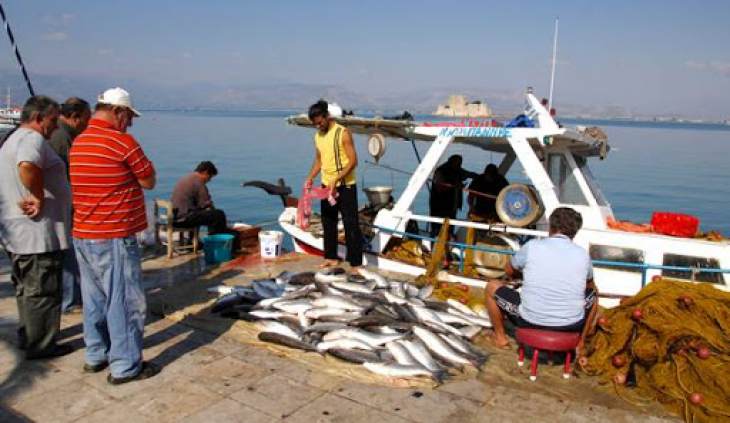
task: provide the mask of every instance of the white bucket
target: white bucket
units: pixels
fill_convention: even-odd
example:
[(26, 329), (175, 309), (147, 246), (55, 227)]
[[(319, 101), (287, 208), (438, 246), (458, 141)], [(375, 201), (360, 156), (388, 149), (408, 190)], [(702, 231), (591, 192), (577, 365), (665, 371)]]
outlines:
[(284, 234), (280, 231), (261, 231), (259, 233), (260, 253), (262, 258), (275, 258), (279, 256), (280, 257)]

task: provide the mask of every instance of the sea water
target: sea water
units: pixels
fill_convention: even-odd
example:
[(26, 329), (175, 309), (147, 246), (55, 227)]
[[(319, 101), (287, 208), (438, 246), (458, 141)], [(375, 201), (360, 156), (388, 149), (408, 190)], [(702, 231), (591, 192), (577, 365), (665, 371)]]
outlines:
[[(275, 221), (282, 209), (281, 200), (259, 189), (240, 186), (243, 181), (260, 180), (274, 183), (281, 177), (298, 194), (314, 158), (313, 130), (287, 125), (285, 112), (251, 112), (229, 113), (199, 112), (147, 112), (130, 127), (158, 171), (158, 186), (146, 198), (169, 198), (176, 180), (194, 169), (200, 161), (211, 160), (220, 172), (208, 185), (216, 207), (225, 210), (230, 221), (264, 224)], [(608, 135), (611, 149), (606, 160), (590, 159), (589, 164), (618, 219), (649, 222), (653, 211), (667, 211), (692, 214), (700, 218), (702, 230), (718, 230), (730, 236), (730, 164), (730, 127), (718, 125), (653, 124), (603, 121), (599, 124)], [(365, 136), (356, 135), (355, 141), (360, 163), (356, 172), (361, 205), (365, 202), (363, 186), (392, 185), (396, 199), (407, 183), (409, 175), (427, 151), (428, 143), (416, 142), (414, 147), (410, 142), (388, 139), (386, 152), (379, 164), (400, 170), (404, 173), (369, 164)], [(480, 173), (489, 161), (499, 162), (501, 155), (455, 145), (449, 153), (462, 153), (465, 168)], [(426, 189), (421, 192), (415, 202), (414, 212), (428, 214)], [(517, 166), (508, 176), (511, 181), (524, 180)], [(591, 125), (593, 122), (565, 121), (570, 125)], [(465, 204), (461, 216), (467, 211)]]

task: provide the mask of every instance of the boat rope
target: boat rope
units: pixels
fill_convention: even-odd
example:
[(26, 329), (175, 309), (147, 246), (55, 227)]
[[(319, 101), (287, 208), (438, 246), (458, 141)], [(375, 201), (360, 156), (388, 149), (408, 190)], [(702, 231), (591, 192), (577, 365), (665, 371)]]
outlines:
[(8, 36), (10, 40), (11, 46), (14, 51), (16, 58), (26, 83), (31, 96), (34, 96), (35, 94), (33, 87), (27, 72), (18, 48), (4, 10), (0, 2), (0, 14), (4, 23), (5, 28)]

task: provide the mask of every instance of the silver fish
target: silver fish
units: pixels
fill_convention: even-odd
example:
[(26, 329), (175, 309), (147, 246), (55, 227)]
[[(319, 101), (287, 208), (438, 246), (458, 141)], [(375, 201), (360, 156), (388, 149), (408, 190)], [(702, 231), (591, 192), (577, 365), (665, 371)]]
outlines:
[(326, 341), (322, 341), (316, 345), (316, 349), (321, 352), (326, 351), (331, 348), (358, 349), (367, 350), (371, 350), (374, 348), (372, 346), (360, 340), (348, 338), (339, 338), (334, 340)]
[(355, 292), (359, 293), (368, 294), (372, 293), (372, 289), (368, 288), (366, 285), (349, 282), (338, 282), (336, 281), (331, 283), (331, 285), (338, 289), (351, 292)]
[(434, 286), (430, 284), (427, 284), (420, 288), (420, 289), (417, 295), (421, 300), (425, 300), (429, 298), (432, 294), (434, 290)]
[(468, 326), (461, 328), (459, 331), (461, 336), (465, 337), (468, 339), (470, 339), (476, 336), (482, 329), (482, 327), (478, 326)]
[(345, 361), (358, 364), (362, 364), (366, 362), (382, 362), (382, 359), (379, 354), (374, 351), (354, 349), (338, 348), (328, 348), (327, 353), (335, 357)]
[(383, 294), (387, 302), (393, 304), (398, 304), (400, 305), (407, 304), (407, 300), (403, 297), (399, 295), (397, 295), (387, 291), (383, 291)]
[(262, 341), (267, 342), (273, 343), (285, 346), (292, 348), (301, 349), (307, 351), (317, 351), (312, 345), (297, 339), (285, 336), (278, 333), (268, 332), (260, 332), (258, 335), (258, 339)]
[(324, 296), (313, 301), (312, 300), (312, 304), (317, 307), (324, 307), (337, 308), (354, 311), (363, 311), (364, 307), (361, 306), (343, 296), (329, 295), (331, 296)]
[(281, 311), (263, 310), (253, 310), (248, 314), (259, 319), (269, 319), (276, 320), (287, 314)]
[(336, 281), (340, 282), (344, 282), (348, 279), (346, 273), (334, 273), (324, 270), (316, 272), (314, 276), (315, 280), (324, 283), (331, 283)]
[(426, 345), (428, 349), (442, 359), (450, 363), (457, 365), (473, 365), (478, 368), (479, 367), (469, 360), (461, 355), (438, 336), (424, 328), (418, 327), (414, 327), (414, 334)]
[(301, 340), (302, 331), (297, 331), (288, 325), (275, 321), (269, 320), (261, 321), (260, 324), (262, 331), (267, 332), (278, 333), (282, 335)]
[(474, 349), (469, 342), (464, 341), (462, 338), (451, 334), (440, 334), (441, 338), (443, 339), (451, 346), (456, 350), (460, 352), (473, 357), (482, 361), (486, 360), (486, 355)]
[(348, 312), (347, 310), (341, 308), (325, 307), (317, 307), (308, 310), (303, 313), (305, 317), (317, 320), (330, 316), (336, 316), (344, 314)]
[(304, 329), (304, 333), (317, 332), (330, 332), (335, 330), (347, 328), (349, 326), (345, 323), (329, 322), (319, 322), (309, 326)]
[(413, 297), (417, 297), (420, 291), (417, 287), (409, 283), (404, 283), (403, 285), (406, 295), (406, 297), (410, 298)]
[(419, 364), (412, 356), (404, 346), (397, 342), (390, 342), (385, 345), (389, 352), (393, 355), (395, 359), (398, 364), (406, 365), (410, 365)]
[(312, 300), (306, 299), (299, 299), (287, 301), (283, 301), (277, 302), (272, 305), (273, 308), (287, 312), (287, 313), (296, 314), (302, 313), (314, 307)]
[(454, 324), (454, 323), (466, 326), (472, 324), (471, 321), (466, 318), (460, 313), (456, 314), (447, 312), (433, 311), (439, 319), (445, 323), (450, 324)]
[(373, 347), (378, 346), (403, 338), (404, 334), (378, 334), (353, 328), (348, 328), (337, 330), (327, 333), (322, 339), (326, 341), (342, 338), (356, 339), (364, 342)]
[(411, 341), (405, 340), (396, 341), (404, 347), (417, 362), (429, 370), (435, 372), (445, 370), (432, 356), (424, 344), (417, 338)]
[[(459, 317), (466, 321), (467, 321), (466, 325), (473, 325), (480, 326), (488, 328), (492, 327), (491, 321), (487, 318), (482, 317), (478, 315), (474, 314), (467, 315), (454, 308), (450, 308), (447, 313), (453, 316)], [(438, 317), (442, 317), (440, 313)]]
[(433, 379), (440, 383), (443, 381), (444, 373), (434, 373), (419, 365), (406, 365), (396, 364), (374, 363), (367, 362), (362, 365), (371, 372), (385, 376), (392, 377), (401, 378), (424, 377), (428, 377)]
[(391, 281), (389, 284), (389, 289), (390, 293), (398, 297), (404, 298), (406, 297), (406, 293), (403, 284), (403, 282), (399, 281)]
[(348, 323), (360, 317), (362, 313), (358, 312), (352, 312), (348, 311), (341, 314), (325, 316), (321, 317), (317, 320), (321, 322), (337, 322)]
[(306, 285), (299, 288), (293, 290), (281, 296), (281, 300), (292, 300), (308, 296), (310, 294), (316, 290), (316, 287), (313, 285)]
[(454, 308), (467, 315), (477, 316), (476, 312), (475, 312), (469, 307), (451, 298), (450, 298), (446, 301), (449, 306), (450, 306)]
[(418, 319), (429, 326), (437, 328), (441, 331), (445, 331), (453, 333), (457, 335), (461, 335), (461, 332), (457, 329), (443, 322), (434, 311), (428, 309), (424, 307), (410, 307)]
[(363, 268), (359, 268), (358, 273), (368, 280), (372, 280), (376, 282), (376, 286), (380, 288), (388, 288), (389, 285), (386, 279), (382, 276), (374, 272), (369, 271)]

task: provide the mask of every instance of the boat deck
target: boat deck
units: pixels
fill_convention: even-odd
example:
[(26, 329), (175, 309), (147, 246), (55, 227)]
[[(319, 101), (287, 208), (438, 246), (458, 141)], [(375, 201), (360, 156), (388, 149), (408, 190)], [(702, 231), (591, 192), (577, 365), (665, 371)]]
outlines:
[(240, 257), (220, 266), (206, 266), (200, 256), (185, 255), (168, 260), (160, 254), (147, 253), (143, 266), (145, 287), (148, 299), (148, 319), (145, 331), (145, 358), (161, 366), (163, 371), (154, 378), (119, 386), (107, 385), (106, 372), (90, 375), (82, 373), (83, 357), (82, 320), (80, 314), (62, 316), (62, 342), (70, 342), (79, 349), (72, 354), (58, 359), (32, 362), (24, 361), (16, 346), (15, 333), (17, 315), (7, 258), (0, 259), (0, 422), (119, 422), (300, 421), (376, 421), (387, 422), (448, 421), (642, 421), (654, 422), (679, 420), (668, 415), (657, 405), (640, 408), (623, 401), (614, 394), (610, 386), (600, 386), (595, 378), (579, 377), (562, 380), (562, 366), (541, 365), (538, 381), (529, 382), (526, 369), (516, 367), (516, 352), (488, 350), (493, 354), (481, 373), (449, 381), (437, 388), (423, 387), (397, 388), (394, 381), (367, 383), (347, 375), (324, 371), (329, 360), (312, 354), (306, 361), (256, 343), (240, 330), (241, 322), (211, 315), (208, 308), (214, 298), (205, 288), (220, 284), (244, 284), (248, 281), (277, 274), (283, 270), (298, 271), (313, 270), (319, 261), (314, 257), (290, 254), (265, 262), (256, 255)]

